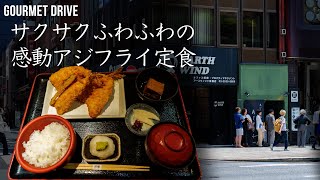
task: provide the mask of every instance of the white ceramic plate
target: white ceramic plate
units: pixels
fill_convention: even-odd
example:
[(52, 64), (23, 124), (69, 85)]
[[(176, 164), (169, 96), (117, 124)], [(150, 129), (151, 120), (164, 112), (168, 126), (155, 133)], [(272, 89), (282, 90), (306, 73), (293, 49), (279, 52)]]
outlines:
[[(115, 81), (113, 98), (111, 102), (107, 103), (107, 104), (103, 111), (97, 118), (124, 118), (126, 113), (125, 94), (124, 87), (124, 83), (123, 78), (119, 80)], [(67, 119), (87, 119), (91, 118), (88, 113), (87, 105), (76, 102), (75, 102), (71, 108), (70, 107), (71, 110), (62, 115), (59, 115)], [(56, 90), (49, 80), (48, 80), (46, 91), (44, 102), (43, 104), (42, 115), (49, 114), (51, 114), (58, 115), (55, 108), (55, 107), (49, 105), (51, 99), (54, 95), (56, 92)]]

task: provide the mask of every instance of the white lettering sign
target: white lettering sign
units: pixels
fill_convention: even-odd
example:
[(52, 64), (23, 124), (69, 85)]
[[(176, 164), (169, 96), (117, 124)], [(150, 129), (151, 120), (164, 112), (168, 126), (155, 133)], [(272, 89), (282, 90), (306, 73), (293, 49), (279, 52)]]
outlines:
[[(4, 5), (3, 9), (4, 15), (5, 16), (29, 16), (27, 17), (34, 16), (47, 16), (47, 15), (48, 10), (49, 10), (48, 5)], [(51, 5), (50, 8), (50, 14), (48, 14), (48, 15), (55, 16), (78, 16), (78, 5)]]
[[(205, 75), (209, 74), (210, 70), (210, 67), (202, 66), (186, 66), (183, 68), (181, 68), (181, 74), (201, 75)], [(194, 65), (214, 65), (215, 63), (216, 57), (202, 56), (193, 56), (195, 57), (190, 57), (191, 59), (191, 64)]]
[(291, 91), (291, 102), (298, 102), (299, 98), (298, 93), (298, 91)]

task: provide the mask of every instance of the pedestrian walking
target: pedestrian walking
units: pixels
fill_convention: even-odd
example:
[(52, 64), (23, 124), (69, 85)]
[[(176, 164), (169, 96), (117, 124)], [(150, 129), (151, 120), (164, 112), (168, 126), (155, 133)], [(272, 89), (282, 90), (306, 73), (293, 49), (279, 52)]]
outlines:
[(316, 146), (317, 140), (319, 145), (320, 145), (320, 127), (319, 123), (320, 115), (320, 106), (319, 106), (317, 111), (314, 112), (313, 118), (314, 130), (315, 140), (312, 145), (312, 148), (315, 149), (316, 149), (315, 144)]
[(236, 107), (235, 110), (234, 118), (236, 131), (235, 145), (236, 143), (235, 147), (239, 148), (243, 148), (243, 146), (241, 144), (243, 133), (243, 123), (245, 120), (244, 115), (243, 117), (240, 113), (241, 111), (240, 107)]
[(268, 111), (268, 115), (266, 117), (265, 121), (266, 121), (268, 141), (269, 146), (272, 147), (273, 144), (275, 140), (275, 133), (274, 124), (275, 122), (274, 111), (275, 110), (271, 109)]
[(3, 117), (4, 112), (2, 108), (0, 106), (0, 142), (2, 143), (3, 147), (3, 155), (8, 155), (8, 146), (5, 134), (3, 133), (6, 131), (7, 127), (6, 128), (7, 124), (4, 122)]
[(242, 141), (243, 146), (248, 147), (248, 146), (252, 146), (252, 140), (253, 142), (252, 137), (253, 131), (252, 127), (253, 129), (254, 127), (251, 116), (247, 113), (247, 109), (245, 108), (244, 107), (241, 111), (241, 115), (244, 116), (245, 120), (243, 124), (244, 135), (243, 142)]
[[(280, 115), (279, 119), (281, 124), (279, 130), (275, 132), (279, 134), (279, 138), (275, 140), (274, 145), (270, 147), (272, 151), (273, 149), (280, 141), (284, 141), (284, 151), (289, 151), (288, 148), (288, 137), (286, 125), (286, 118), (285, 120), (286, 111), (282, 109), (281, 111), (280, 109)], [(276, 122), (278, 120), (277, 118)]]
[(264, 134), (264, 128), (262, 120), (262, 111), (260, 110), (255, 111), (257, 112), (256, 121), (256, 127), (258, 134), (258, 146), (260, 147), (264, 146), (262, 145)]
[(300, 147), (304, 148), (306, 143), (306, 132), (307, 128), (305, 127), (311, 123), (310, 119), (306, 116), (306, 111), (303, 109), (301, 109), (300, 112), (300, 116), (298, 116), (295, 120), (294, 118), (294, 122), (296, 125), (297, 130), (298, 128), (297, 137), (297, 144), (300, 149)]

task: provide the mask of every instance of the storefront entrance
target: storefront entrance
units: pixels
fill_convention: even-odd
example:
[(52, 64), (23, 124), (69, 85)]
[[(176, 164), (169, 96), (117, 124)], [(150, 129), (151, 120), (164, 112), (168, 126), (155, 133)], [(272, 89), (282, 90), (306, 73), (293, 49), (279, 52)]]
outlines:
[(305, 94), (304, 92), (304, 97), (306, 97), (306, 104), (305, 108), (310, 112), (308, 113), (312, 113), (317, 110), (317, 108), (320, 104), (320, 63), (316, 63), (314, 62), (307, 65), (307, 69), (306, 76), (307, 76), (306, 81), (308, 82), (304, 83), (303, 83), (304, 79), (301, 77), (301, 89), (303, 89), (302, 85), (305, 84), (307, 84)]
[(181, 69), (178, 77), (184, 99), (185, 105), (189, 118), (193, 136), (198, 144), (207, 144), (224, 145), (233, 143), (234, 122), (233, 119), (233, 110), (236, 106), (237, 102), (238, 72), (238, 48), (224, 48), (202, 47), (190, 47), (190, 50), (197, 55), (191, 57), (193, 66), (191, 67), (185, 66)]
[(272, 109), (274, 110), (274, 114), (275, 118), (281, 117), (280, 116), (280, 114), (279, 113), (281, 109), (284, 109), (284, 101), (267, 101), (269, 100), (265, 101), (264, 106), (264, 112), (265, 116), (267, 115), (269, 110)]
[(236, 106), (237, 101), (236, 94), (236, 86), (216, 86), (212, 87), (204, 87), (183, 89), (183, 94), (185, 102), (187, 113), (188, 113), (193, 135), (195, 139), (197, 144), (207, 144), (220, 145), (233, 144), (232, 140), (234, 135), (234, 124), (233, 117), (234, 109)]
[(209, 108), (210, 114), (210, 135), (208, 138), (208, 143), (217, 145), (228, 144), (232, 144), (234, 135), (234, 122), (233, 118), (234, 110), (237, 104), (237, 91), (235, 87), (219, 87), (217, 88), (211, 88), (210, 99), (210, 104)]

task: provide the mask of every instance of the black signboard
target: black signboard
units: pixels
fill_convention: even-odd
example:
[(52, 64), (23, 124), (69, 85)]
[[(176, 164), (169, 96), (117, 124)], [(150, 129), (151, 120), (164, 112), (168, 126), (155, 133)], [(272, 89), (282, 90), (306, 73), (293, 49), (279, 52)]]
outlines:
[(245, 107), (248, 111), (248, 113), (255, 122), (255, 118), (257, 115), (256, 111), (259, 110), (263, 111), (262, 112), (262, 119), (264, 122), (264, 105), (265, 101), (263, 100), (245, 100), (244, 103), (244, 109)]
[(197, 55), (191, 57), (192, 60), (191, 63), (194, 66), (186, 66), (180, 69), (180, 78), (183, 85), (203, 85), (207, 86), (218, 85), (237, 85), (238, 81), (238, 66), (237, 59), (238, 57), (236, 48), (223, 48), (201, 47), (190, 47), (191, 51)]

